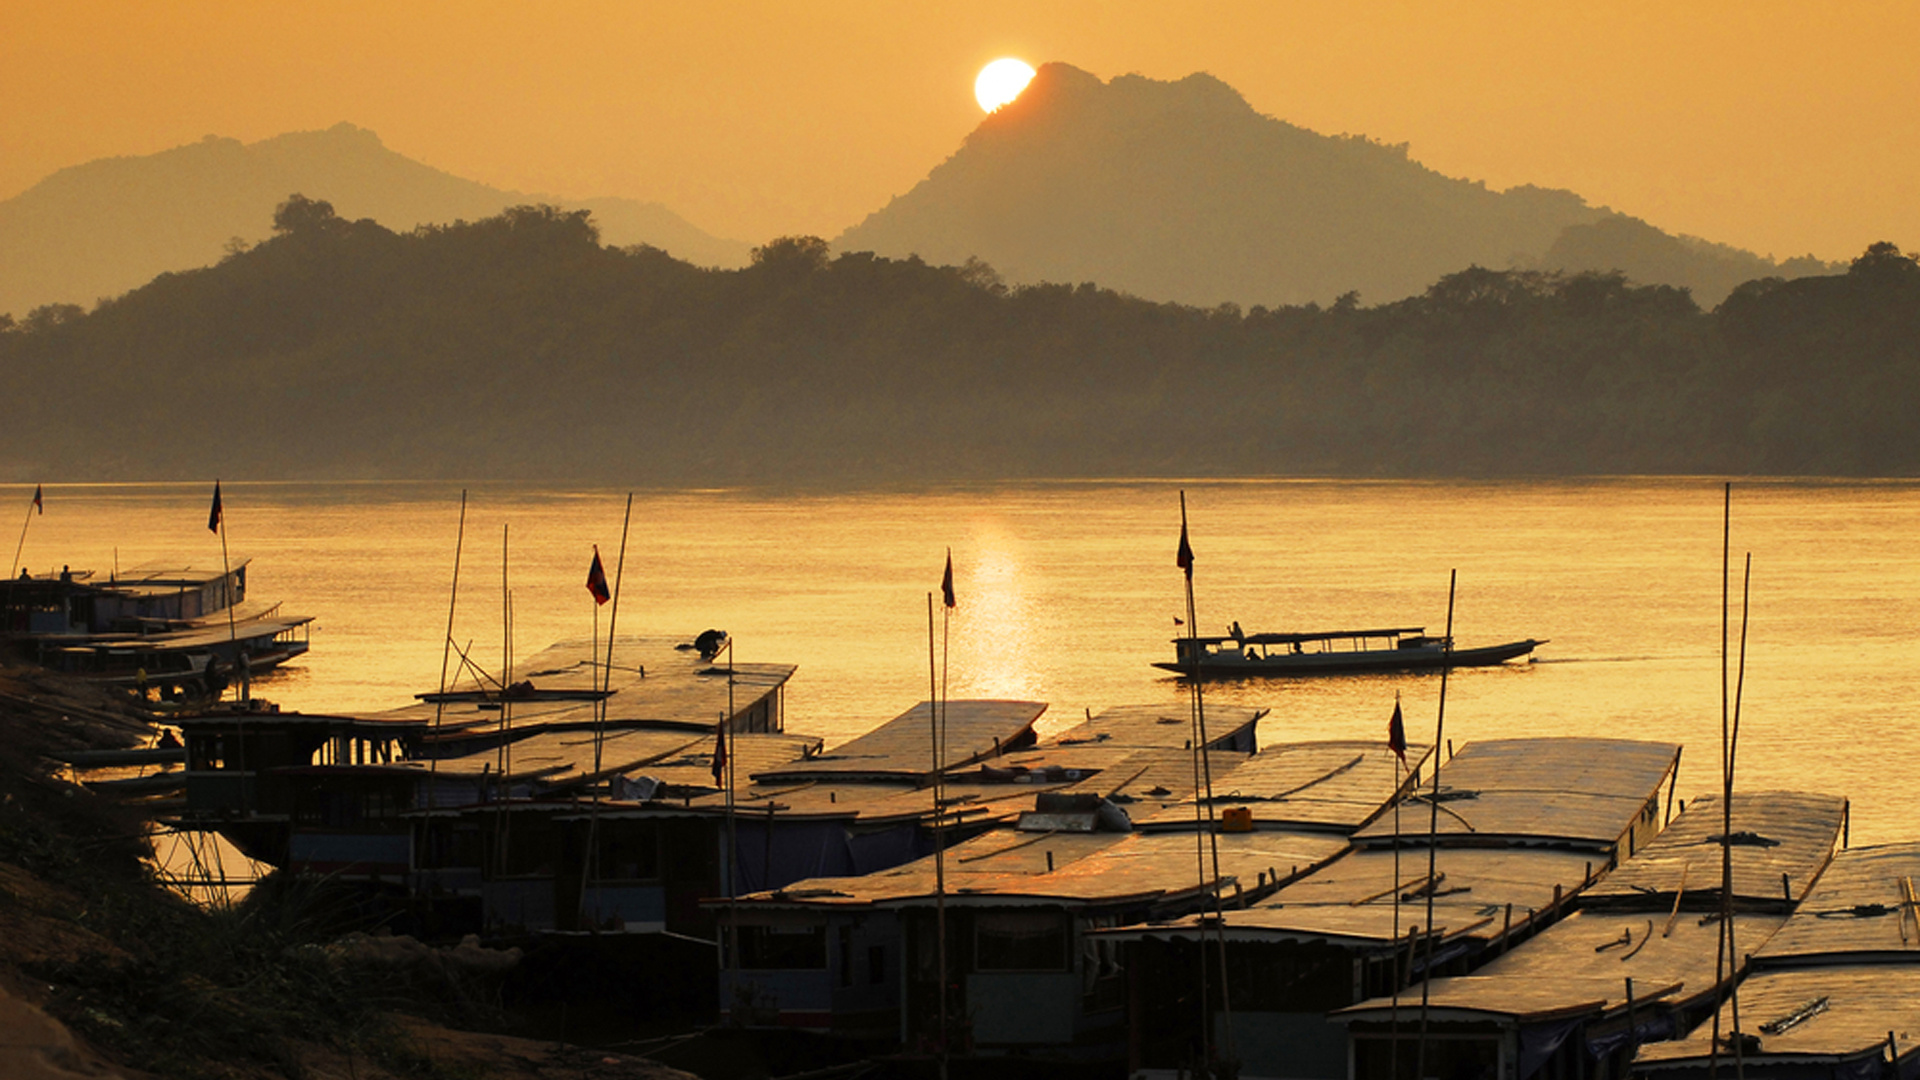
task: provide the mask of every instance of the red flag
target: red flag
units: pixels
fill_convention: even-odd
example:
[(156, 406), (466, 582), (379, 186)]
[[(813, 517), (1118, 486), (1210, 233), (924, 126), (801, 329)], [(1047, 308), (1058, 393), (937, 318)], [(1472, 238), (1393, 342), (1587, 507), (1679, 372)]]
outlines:
[(1176, 560), (1176, 565), (1184, 571), (1187, 579), (1191, 582), (1193, 574), (1194, 554), (1189, 544), (1187, 525), (1183, 520)]
[(600, 555), (595, 544), (593, 556), (586, 582), (586, 587), (598, 605), (605, 605), (611, 598)]
[(36, 489), (32, 501), (32, 507), (40, 514), (44, 514), (43, 494), (41, 485), (36, 484)]
[(951, 609), (956, 607), (956, 599), (954, 589), (951, 549), (949, 548), (947, 552), (946, 564), (941, 587), (945, 607)]
[(1396, 705), (1390, 720), (1388, 730), (1388, 747), (1398, 756), (1403, 767), (1407, 764), (1405, 754), (1407, 746), (1403, 717), (1400, 703), (1396, 699)]
[(712, 758), (712, 772), (716, 785), (723, 785), (728, 762), (726, 724), (723, 719), (716, 724), (716, 743)]

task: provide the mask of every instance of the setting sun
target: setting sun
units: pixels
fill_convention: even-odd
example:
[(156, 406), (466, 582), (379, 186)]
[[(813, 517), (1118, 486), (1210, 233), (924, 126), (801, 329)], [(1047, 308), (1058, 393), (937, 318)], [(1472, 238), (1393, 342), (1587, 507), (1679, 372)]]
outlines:
[(1003, 58), (991, 62), (982, 69), (976, 79), (975, 86), (976, 99), (983, 110), (990, 113), (1016, 99), (1035, 75), (1035, 69), (1019, 59)]

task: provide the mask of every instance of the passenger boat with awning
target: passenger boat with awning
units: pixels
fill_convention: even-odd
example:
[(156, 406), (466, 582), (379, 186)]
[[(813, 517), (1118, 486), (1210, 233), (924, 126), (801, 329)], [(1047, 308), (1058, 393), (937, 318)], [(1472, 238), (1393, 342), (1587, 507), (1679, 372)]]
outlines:
[(1389, 671), (1434, 670), (1444, 667), (1491, 666), (1531, 654), (1545, 639), (1530, 639), (1464, 649), (1450, 646), (1449, 638), (1428, 635), (1423, 627), (1340, 630), (1298, 633), (1245, 633), (1236, 625), (1228, 635), (1175, 638), (1176, 660), (1154, 663), (1155, 667), (1187, 676), (1228, 677), (1308, 676)]

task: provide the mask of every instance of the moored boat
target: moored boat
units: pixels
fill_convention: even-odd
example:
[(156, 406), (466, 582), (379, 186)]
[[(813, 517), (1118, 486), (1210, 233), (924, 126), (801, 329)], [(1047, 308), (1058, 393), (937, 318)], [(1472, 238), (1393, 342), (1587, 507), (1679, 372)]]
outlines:
[(1426, 634), (1425, 627), (1342, 630), (1298, 633), (1245, 633), (1236, 625), (1228, 635), (1175, 638), (1176, 660), (1153, 665), (1178, 674), (1208, 677), (1283, 677), (1394, 671), (1436, 670), (1443, 667), (1491, 666), (1528, 655), (1546, 639), (1530, 639), (1464, 649), (1450, 646), (1450, 639)]

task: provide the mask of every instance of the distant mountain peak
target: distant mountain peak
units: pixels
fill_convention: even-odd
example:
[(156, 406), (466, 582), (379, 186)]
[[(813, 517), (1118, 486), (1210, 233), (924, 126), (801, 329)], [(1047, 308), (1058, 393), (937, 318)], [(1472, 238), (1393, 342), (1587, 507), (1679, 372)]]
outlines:
[[(1445, 176), (1411, 158), (1406, 147), (1356, 135), (1326, 136), (1259, 112), (1232, 86), (1205, 72), (1170, 81), (1130, 73), (1107, 80), (1063, 62), (1044, 63), (1019, 98), (984, 118), (955, 153), (909, 190), (841, 235), (834, 247), (955, 265), (977, 256), (1014, 284), (1090, 281), (1148, 298), (1200, 305), (1328, 303), (1353, 290), (1373, 304), (1417, 294), (1438, 278), (1474, 265), (1498, 269), (1540, 266), (1563, 250), (1562, 233), (1615, 216), (1572, 193), (1521, 185), (1500, 193), (1477, 181)], [(1682, 251), (1674, 258), (1637, 260), (1634, 268), (1659, 266), (1663, 275), (1640, 281), (1696, 287), (1708, 304), (1724, 294), (1726, 252)]]
[(605, 242), (619, 247), (646, 243), (701, 265), (738, 266), (747, 263), (748, 245), (710, 236), (659, 204), (616, 198), (574, 200), (502, 190), (424, 164), (388, 148), (375, 131), (344, 121), (324, 129), (290, 132), (248, 143), (220, 134), (145, 156), (108, 157), (61, 169), (0, 207), (0, 312), (20, 316), (41, 305), (58, 302), (86, 304), (140, 286), (158, 274), (209, 265), (220, 259), (232, 239), (253, 243), (269, 236), (275, 207), (293, 193), (330, 202), (344, 219), (371, 218), (394, 230), (490, 217), (513, 205), (538, 201), (591, 210)]

